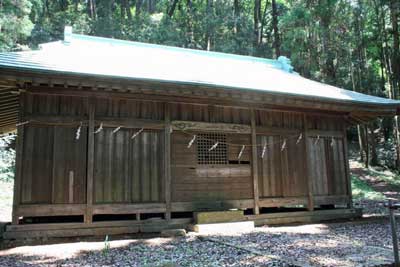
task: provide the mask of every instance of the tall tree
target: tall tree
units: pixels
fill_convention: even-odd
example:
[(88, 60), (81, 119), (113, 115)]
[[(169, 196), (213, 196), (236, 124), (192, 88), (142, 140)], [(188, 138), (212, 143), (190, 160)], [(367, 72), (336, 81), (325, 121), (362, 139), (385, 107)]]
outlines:
[(278, 25), (278, 14), (276, 0), (272, 0), (271, 4), (272, 8), (272, 26), (274, 34), (274, 41), (275, 57), (277, 58), (281, 55), (280, 48), (280, 35)]

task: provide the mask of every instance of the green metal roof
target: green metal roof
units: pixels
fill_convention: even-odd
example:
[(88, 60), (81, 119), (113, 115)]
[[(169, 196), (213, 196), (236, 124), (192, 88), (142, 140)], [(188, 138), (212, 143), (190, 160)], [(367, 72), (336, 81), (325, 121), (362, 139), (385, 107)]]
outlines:
[(118, 78), (172, 82), (176, 83), (205, 85), (232, 89), (245, 89), (276, 94), (282, 94), (338, 101), (383, 105), (400, 105), (399, 101), (362, 94), (342, 89), (307, 79), (294, 72), (289, 60), (283, 56), (276, 60), (189, 49), (97, 37), (73, 34), (70, 27), (66, 27), (64, 40), (40, 45), (40, 49), (35, 51), (4, 53), (0, 53), (0, 69), (12, 69), (53, 73), (68, 73), (78, 75), (88, 75)]

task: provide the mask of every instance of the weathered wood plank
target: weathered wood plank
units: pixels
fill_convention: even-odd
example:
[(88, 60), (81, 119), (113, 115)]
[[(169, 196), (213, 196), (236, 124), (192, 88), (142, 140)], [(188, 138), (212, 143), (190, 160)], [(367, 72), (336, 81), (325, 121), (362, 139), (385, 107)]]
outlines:
[(250, 134), (251, 132), (251, 127), (247, 125), (241, 124), (218, 123), (197, 122), (193, 121), (172, 121), (171, 123), (174, 130), (193, 131), (210, 131), (214, 132), (235, 133)]
[(94, 137), (95, 125), (95, 110), (94, 99), (89, 99), (88, 97), (89, 116), (88, 135), (88, 139), (87, 172), (86, 205), (86, 210), (84, 219), (85, 223), (92, 223), (92, 208), (94, 197), (93, 199), (94, 184), (93, 180), (94, 174), (94, 157), (95, 157), (94, 153), (95, 149), (94, 145), (95, 139), (94, 141), (95, 135)]
[(146, 204), (97, 204), (93, 205), (93, 214), (125, 214), (146, 213), (162, 213), (166, 211), (166, 204), (164, 203), (150, 203)]
[(71, 215), (81, 215), (85, 214), (86, 208), (86, 204), (28, 204), (24, 205), (21, 205), (16, 208), (15, 214), (19, 216), (50, 216)]
[(251, 160), (252, 165), (253, 185), (254, 210), (254, 214), (259, 214), (259, 197), (258, 178), (259, 180), (258, 171), (258, 164), (257, 166), (258, 161), (257, 148), (256, 124), (255, 111), (251, 109), (251, 128), (252, 158), (252, 162)]
[(259, 203), (260, 207), (278, 207), (294, 205), (305, 205), (309, 202), (308, 201), (307, 197), (274, 197), (270, 198), (260, 198)]
[(347, 188), (347, 195), (349, 196), (348, 207), (348, 208), (352, 208), (353, 207), (352, 192), (351, 182), (350, 171), (348, 155), (348, 145), (347, 138), (346, 129), (343, 129), (343, 136), (344, 134), (343, 143), (343, 149), (344, 159), (345, 169), (345, 173)]
[(170, 107), (168, 103), (165, 106), (165, 118), (164, 141), (164, 177), (165, 181), (164, 185), (165, 193), (165, 198), (166, 208), (165, 219), (170, 220), (171, 218), (171, 129), (172, 131), (171, 118)]
[(303, 116), (303, 137), (304, 135), (302, 142), (304, 145), (304, 155), (305, 163), (304, 165), (306, 178), (307, 182), (308, 200), (307, 208), (309, 211), (313, 211), (314, 209), (313, 187), (313, 180), (311, 179), (315, 178), (310, 174), (310, 169), (311, 167), (309, 163), (308, 157), (311, 151), (310, 150), (310, 144), (307, 140), (309, 132), (308, 127), (307, 119), (307, 115), (305, 113)]
[(254, 208), (254, 199), (244, 199), (240, 200), (224, 200), (202, 201), (180, 202), (172, 202), (171, 207), (173, 212), (195, 211), (208, 210), (214, 210), (235, 209), (239, 209)]
[[(24, 125), (22, 125), (17, 128), (17, 133), (16, 156), (16, 160), (14, 186), (12, 217), (12, 224), (19, 224), (18, 215), (16, 214), (16, 210), (21, 201), (21, 193), (22, 175), (22, 171), (24, 144)], [(22, 93), (19, 97), (20, 105), (20, 112), (18, 116), (20, 120), (24, 117), (25, 103), (26, 94)]]
[(308, 130), (306, 134), (307, 137), (318, 137), (316, 136), (325, 137), (334, 137), (341, 138), (344, 136), (342, 131), (332, 130)]

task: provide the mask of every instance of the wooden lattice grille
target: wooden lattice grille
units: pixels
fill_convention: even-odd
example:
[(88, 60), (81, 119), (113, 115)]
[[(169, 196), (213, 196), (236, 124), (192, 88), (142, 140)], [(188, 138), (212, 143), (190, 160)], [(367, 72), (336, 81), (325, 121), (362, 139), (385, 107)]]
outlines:
[[(211, 164), (209, 165), (216, 164), (228, 164), (228, 160), (226, 140), (226, 135), (218, 133), (206, 133), (198, 135), (197, 146), (197, 154), (198, 164)], [(210, 151), (210, 149), (214, 146), (216, 142), (220, 142), (217, 147)]]

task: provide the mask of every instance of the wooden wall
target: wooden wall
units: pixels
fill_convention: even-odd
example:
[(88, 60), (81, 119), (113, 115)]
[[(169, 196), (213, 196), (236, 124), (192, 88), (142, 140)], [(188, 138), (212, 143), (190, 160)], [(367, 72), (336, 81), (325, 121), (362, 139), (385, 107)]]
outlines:
[(124, 129), (112, 134), (113, 128), (106, 128), (95, 136), (94, 185), (94, 202), (99, 204), (108, 203), (136, 203), (159, 202), (163, 200), (162, 192), (163, 188), (163, 136), (161, 131), (145, 131), (132, 140), (131, 137), (138, 129)]
[[(194, 201), (230, 200), (247, 199), (251, 199), (253, 194), (252, 187), (252, 181), (250, 159), (250, 148), (246, 149), (243, 153), (241, 159), (246, 164), (238, 164), (237, 157), (240, 151), (240, 147), (234, 147), (228, 146), (228, 158), (229, 162), (227, 164), (209, 165), (198, 164), (196, 144), (187, 149), (188, 144), (193, 136), (177, 132), (172, 135), (172, 200), (177, 202)], [(250, 141), (248, 136), (230, 134), (227, 137), (227, 142), (248, 144)]]
[[(230, 203), (229, 208), (251, 208), (277, 206), (289, 204), (302, 205), (337, 204), (337, 198), (350, 197), (345, 140), (345, 126), (343, 117), (279, 111), (257, 110), (253, 113), (252, 109), (181, 103), (118, 98), (100, 98), (23, 93), (21, 99), (21, 121), (28, 120), (28, 124), (21, 127), (23, 135), (19, 137), (23, 140), (17, 160), (20, 169), (19, 182), (16, 186), (16, 206), (36, 205), (83, 204), (74, 214), (84, 212), (85, 216), (101, 213), (134, 213), (182, 211), (194, 211), (197, 207), (188, 203), (207, 202)], [(196, 135), (212, 132), (222, 134), (226, 140), (226, 163), (204, 164), (198, 160), (199, 154), (197, 142), (188, 148), (189, 141)], [(189, 122), (200, 127), (192, 129), (168, 128), (170, 122)], [(76, 140), (76, 131), (82, 121), (80, 138)], [(132, 140), (131, 136), (142, 128), (143, 132)], [(170, 156), (164, 152), (169, 143), (171, 150)], [(242, 145), (246, 145), (243, 154), (238, 158)], [(93, 133), (103, 123), (103, 131)], [(166, 163), (170, 161), (170, 177)], [(113, 132), (118, 126), (122, 126), (119, 131)], [(262, 158), (264, 144), (267, 148)], [(252, 138), (252, 130), (256, 137)], [(60, 207), (59, 213), (64, 214)]]
[[(48, 126), (26, 125), (24, 135), (24, 147), (22, 161), (22, 174), (21, 203), (28, 204), (55, 204), (78, 203), (85, 203), (86, 197), (86, 138), (75, 140), (76, 128), (53, 126)], [(82, 135), (86, 135), (86, 128), (82, 128)]]

